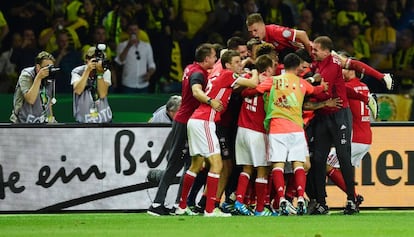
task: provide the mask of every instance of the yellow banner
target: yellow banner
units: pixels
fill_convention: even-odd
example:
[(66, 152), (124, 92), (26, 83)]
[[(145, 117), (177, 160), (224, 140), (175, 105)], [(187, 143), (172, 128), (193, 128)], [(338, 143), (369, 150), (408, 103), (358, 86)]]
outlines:
[[(356, 168), (355, 171), (357, 185), (356, 187), (357, 193), (361, 194), (366, 199), (360, 207), (414, 207), (414, 144), (412, 140), (414, 132), (414, 127), (405, 126), (397, 127), (373, 127), (373, 143), (369, 153), (364, 157), (360, 168)], [(329, 185), (327, 189), (328, 196), (327, 200), (330, 207), (344, 207), (346, 199), (346, 195), (338, 187)]]
[(407, 121), (410, 119), (412, 100), (409, 96), (404, 95), (390, 94), (377, 94), (379, 111), (377, 121)]

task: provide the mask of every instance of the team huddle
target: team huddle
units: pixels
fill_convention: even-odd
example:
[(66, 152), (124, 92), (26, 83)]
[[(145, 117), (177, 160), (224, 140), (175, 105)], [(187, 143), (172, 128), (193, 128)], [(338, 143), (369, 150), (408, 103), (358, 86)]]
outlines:
[[(156, 196), (147, 213), (153, 215), (197, 215), (225, 217), (233, 215), (264, 216), (293, 215), (324, 215), (329, 213), (326, 198), (326, 182), (327, 176), (347, 194), (343, 214), (351, 215), (358, 212), (364, 198), (356, 192), (353, 167), (358, 167), (362, 158), (369, 150), (372, 139), (370, 120), (376, 117), (377, 110), (375, 97), (370, 93), (368, 87), (360, 81), (361, 73), (383, 81), (389, 90), (392, 86), (392, 78), (387, 74), (383, 74), (363, 63), (351, 58), (344, 52), (335, 53), (332, 39), (326, 36), (319, 36), (311, 42), (305, 32), (276, 25), (265, 25), (260, 14), (248, 15), (246, 25), (253, 38), (247, 41), (235, 36), (228, 40), (226, 49), (219, 53), (211, 44), (202, 44), (195, 51), (195, 62), (185, 68), (182, 83), (182, 103), (174, 118), (171, 133), (171, 146), (167, 158), (168, 164), (161, 177)], [(165, 207), (165, 201), (168, 189), (176, 175), (184, 167), (185, 172), (181, 179), (176, 201), (172, 209)], [(195, 200), (201, 188), (203, 193), (199, 202)]]

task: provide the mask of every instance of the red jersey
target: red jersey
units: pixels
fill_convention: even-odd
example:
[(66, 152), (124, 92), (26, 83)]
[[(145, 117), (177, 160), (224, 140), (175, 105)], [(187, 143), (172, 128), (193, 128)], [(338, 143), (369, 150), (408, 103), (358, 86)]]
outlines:
[[(352, 123), (353, 121), (352, 128), (352, 142), (360, 143), (365, 144), (372, 144), (372, 133), (370, 123), (370, 116), (369, 109), (365, 102), (360, 100), (359, 98), (354, 98), (349, 94), (349, 104), (352, 114)], [(353, 78), (345, 83), (348, 88), (352, 88), (356, 92), (368, 97), (369, 89), (366, 84), (362, 83), (358, 78)]]
[(184, 69), (182, 83), (182, 101), (181, 105), (174, 118), (175, 121), (182, 123), (187, 123), (189, 118), (190, 118), (194, 111), (200, 104), (200, 103), (197, 99), (193, 97), (191, 86), (190, 77), (195, 73), (201, 73), (203, 77), (204, 81), (199, 83), (203, 83), (202, 84), (203, 91), (207, 84), (207, 80), (208, 74), (206, 70), (201, 67), (198, 63), (194, 62), (194, 63), (189, 65)]
[[(327, 100), (327, 99), (340, 97), (342, 100), (343, 106), (341, 107), (345, 108), (349, 107), (346, 91), (345, 82), (343, 78), (342, 71), (342, 67), (340, 61), (334, 57), (330, 55), (320, 62), (313, 62), (312, 67), (316, 68), (316, 73), (320, 73), (324, 81), (328, 83), (328, 91), (317, 94), (314, 95), (318, 102)], [(317, 113), (326, 114), (331, 114), (337, 112), (339, 109), (335, 107), (324, 107), (317, 110)]]
[(202, 102), (199, 106), (194, 112), (191, 117), (193, 119), (198, 119), (217, 122), (221, 119), (221, 114), (224, 113), (227, 108), (228, 102), (232, 92), (232, 88), (236, 83), (239, 76), (232, 71), (227, 69), (223, 69), (218, 75), (217, 77), (213, 77), (209, 80), (205, 90), (207, 95), (211, 98), (221, 100), (224, 108), (223, 111), (219, 112), (215, 111), (210, 105), (203, 103)]
[(274, 45), (275, 47), (277, 52), (281, 52), (283, 50), (287, 48), (292, 48), (297, 49), (296, 43), (295, 42), (296, 36), (296, 32), (295, 30), (288, 27), (286, 27), (278, 25), (270, 24), (272, 25), (266, 25), (266, 30), (265, 41)]
[(263, 122), (265, 118), (264, 103), (263, 96), (261, 95), (257, 95), (257, 96), (249, 98), (249, 97), (244, 98), (241, 108), (238, 121), (238, 126), (241, 127), (264, 133), (266, 133)]
[(266, 114), (264, 108), (264, 100), (263, 95), (255, 95), (257, 96), (244, 98), (242, 103), (238, 120), (238, 126), (241, 127), (264, 133), (266, 133), (263, 122), (265, 118)]
[(279, 63), (276, 68), (275, 71), (275, 76), (277, 76), (283, 74), (285, 71), (284, 64)]
[[(221, 113), (221, 118), (219, 122), (216, 124), (220, 124), (222, 126), (227, 127), (231, 126), (231, 125), (233, 121), (233, 115), (231, 110), (226, 110), (225, 112)], [(208, 79), (210, 80), (211, 78), (218, 77), (223, 69), (221, 62), (221, 58), (220, 60), (219, 58), (209, 73)]]

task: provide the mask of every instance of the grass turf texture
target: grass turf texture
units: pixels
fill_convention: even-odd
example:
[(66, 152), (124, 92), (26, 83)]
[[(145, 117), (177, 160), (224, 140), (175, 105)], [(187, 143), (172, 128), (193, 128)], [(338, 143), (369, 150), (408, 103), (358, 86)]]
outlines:
[(226, 237), (231, 236), (241, 237), (246, 236), (310, 236), (314, 237), (337, 236), (356, 236), (360, 237), (369, 236), (412, 236), (414, 216), (414, 211), (362, 211), (359, 215), (345, 216), (336, 211), (331, 211), (331, 215), (323, 216), (297, 216), (265, 217), (248, 217), (238, 216), (227, 218), (207, 218), (200, 216), (187, 216), (181, 217), (176, 216), (154, 217), (144, 213), (107, 213), (87, 214), (83, 213), (65, 214), (0, 214), (0, 236), (29, 236), (33, 237), (42, 236), (57, 236), (61, 237), (68, 236), (135, 236), (139, 237), (172, 236), (187, 237), (220, 236)]

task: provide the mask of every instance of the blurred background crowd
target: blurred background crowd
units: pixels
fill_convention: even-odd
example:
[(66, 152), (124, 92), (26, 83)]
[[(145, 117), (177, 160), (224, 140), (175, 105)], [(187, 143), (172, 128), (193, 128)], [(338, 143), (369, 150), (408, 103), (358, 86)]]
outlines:
[[(151, 45), (156, 70), (151, 76), (148, 93), (179, 93), (183, 68), (193, 61), (193, 53), (196, 46), (204, 42), (210, 42), (224, 48), (228, 38), (236, 35), (249, 38), (245, 23), (246, 16), (255, 12), (261, 13), (266, 24), (276, 24), (305, 30), (311, 40), (320, 35), (327, 35), (334, 39), (336, 49), (348, 51), (353, 57), (365, 62), (380, 71), (392, 73), (395, 83), (392, 93), (413, 95), (414, 75), (414, 0), (222, 0), (39, 0), (33, 1), (21, 0), (3, 1), (0, 7), (0, 93), (13, 93), (16, 82), (21, 69), (33, 65), (35, 56), (42, 50), (52, 53), (56, 60), (56, 65), (60, 69), (56, 84), (56, 93), (72, 93), (70, 82), (70, 71), (83, 63), (84, 54), (89, 47), (101, 43), (107, 44), (106, 57), (112, 61), (112, 67), (117, 74), (112, 79), (111, 93), (121, 93), (123, 65), (119, 65), (113, 60), (117, 55), (117, 45), (130, 39), (131, 33), (128, 29), (131, 24), (137, 23), (139, 28), (135, 32), (138, 39)], [(383, 85), (376, 85), (376, 80), (370, 80), (369, 86), (372, 92), (385, 93)], [(141, 57), (137, 51), (137, 61)]]

